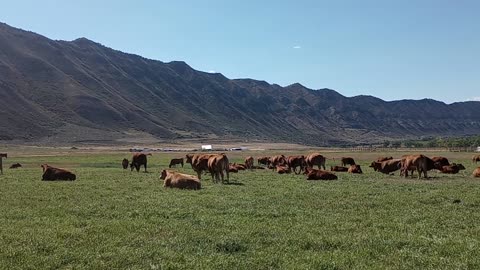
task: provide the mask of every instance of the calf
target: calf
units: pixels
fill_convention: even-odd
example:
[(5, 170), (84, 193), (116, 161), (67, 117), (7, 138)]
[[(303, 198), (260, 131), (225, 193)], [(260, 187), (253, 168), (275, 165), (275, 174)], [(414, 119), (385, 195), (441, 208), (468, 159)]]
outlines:
[(342, 166), (350, 165), (354, 165), (356, 164), (353, 158), (349, 157), (343, 157), (342, 156), (341, 161)]
[(176, 166), (176, 165), (180, 164), (183, 169), (184, 161), (184, 159), (182, 158), (175, 158), (171, 159), (169, 166), (170, 169), (172, 166)]
[(191, 189), (196, 190), (201, 189), (201, 184), (199, 179), (194, 176), (180, 173), (168, 170), (164, 170), (161, 172), (160, 179), (164, 179), (164, 187), (176, 188), (183, 189)]
[(23, 166), (19, 163), (14, 163), (16, 164), (13, 164), (8, 168), (13, 169), (14, 169), (22, 167)]
[(317, 165), (318, 169), (324, 168), (322, 169), (326, 170), (325, 166), (326, 158), (322, 155), (318, 153), (312, 153), (308, 155), (307, 155), (306, 159), (305, 157), (306, 166), (312, 168), (313, 168), (313, 166)]
[(327, 171), (319, 170), (312, 169), (307, 175), (307, 180), (335, 180), (339, 178), (334, 174)]
[(224, 176), (226, 173), (227, 182), (229, 182), (229, 162), (228, 158), (224, 153), (220, 154), (214, 155), (209, 158), (207, 163), (208, 169), (212, 176), (212, 180), (215, 182), (219, 182), (221, 178), (221, 181), (223, 184), (224, 180)]
[(360, 165), (351, 165), (348, 169), (348, 173), (358, 174), (362, 174), (363, 173), (361, 169)]
[(123, 169), (127, 169), (129, 164), (129, 163), (128, 159), (124, 158), (122, 161), (122, 165)]
[(52, 167), (47, 164), (46, 164), (41, 165), (41, 166), (43, 170), (42, 181), (66, 180), (68, 180), (72, 181), (76, 179), (76, 175), (66, 170)]

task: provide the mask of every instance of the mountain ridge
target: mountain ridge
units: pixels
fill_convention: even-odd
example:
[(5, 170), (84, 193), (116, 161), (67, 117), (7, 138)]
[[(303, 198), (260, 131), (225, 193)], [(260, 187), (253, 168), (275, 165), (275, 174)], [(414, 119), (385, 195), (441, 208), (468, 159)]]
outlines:
[(0, 111), (2, 115), (0, 130), (0, 140), (43, 140), (63, 142), (117, 140), (139, 133), (165, 140), (190, 139), (194, 138), (267, 140), (318, 145), (369, 143), (386, 139), (411, 138), (426, 136), (457, 136), (478, 134), (480, 130), (480, 102), (470, 101), (448, 104), (430, 99), (386, 101), (367, 95), (347, 97), (334, 90), (327, 88), (312, 90), (296, 82), (284, 87), (264, 81), (251, 79), (229, 79), (222, 74), (197, 71), (182, 61), (163, 62), (116, 50), (85, 38), (79, 38), (72, 41), (55, 41), (35, 33), (11, 27), (0, 22)]

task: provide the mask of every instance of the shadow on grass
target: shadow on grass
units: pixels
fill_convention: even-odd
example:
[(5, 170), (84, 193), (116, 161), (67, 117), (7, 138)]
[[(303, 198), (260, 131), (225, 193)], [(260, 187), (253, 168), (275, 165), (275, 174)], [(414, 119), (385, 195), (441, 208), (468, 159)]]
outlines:
[(227, 182), (223, 184), (225, 185), (229, 185), (240, 186), (244, 186), (244, 184), (239, 182)]

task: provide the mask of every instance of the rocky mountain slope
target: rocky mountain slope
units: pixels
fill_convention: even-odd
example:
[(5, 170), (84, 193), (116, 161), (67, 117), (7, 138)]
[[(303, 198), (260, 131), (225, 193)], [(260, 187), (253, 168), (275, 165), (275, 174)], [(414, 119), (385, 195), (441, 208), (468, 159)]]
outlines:
[(14, 28), (0, 22), (0, 140), (18, 140), (31, 141), (44, 140), (68, 142), (111, 141), (138, 136), (147, 136), (169, 140), (195, 138), (209, 138), (262, 140), (306, 143), (316, 145), (347, 144), (379, 141), (398, 138), (428, 136), (458, 136), (480, 133), (480, 102), (467, 102), (448, 104), (432, 100), (405, 100), (389, 102), (370, 96), (346, 97), (330, 89), (310, 90), (297, 83), (286, 87), (249, 79), (229, 79), (220, 74), (212, 74), (194, 70), (183, 62), (165, 63), (114, 50), (84, 38), (71, 41), (55, 41), (34, 33)]

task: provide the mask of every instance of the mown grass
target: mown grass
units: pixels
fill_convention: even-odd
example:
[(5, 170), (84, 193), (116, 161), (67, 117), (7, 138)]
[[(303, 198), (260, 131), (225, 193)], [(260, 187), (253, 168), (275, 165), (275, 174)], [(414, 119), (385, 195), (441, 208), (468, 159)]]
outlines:
[[(5, 163), (21, 162), (26, 167), (18, 170), (7, 170), (0, 178), (0, 268), (7, 269), (296, 269), (480, 269), (480, 195), (480, 181), (471, 178), (470, 174), (474, 167), (467, 154), (455, 154), (456, 162), (463, 162), (467, 169), (463, 174), (453, 176), (430, 173), (434, 177), (428, 180), (406, 179), (374, 173), (367, 165), (371, 159), (369, 155), (347, 154), (360, 159), (365, 175), (353, 175), (338, 173), (339, 181), (306, 181), (303, 176), (273, 174), (269, 170), (231, 174), (232, 185), (213, 184), (209, 175), (204, 175), (203, 189), (199, 191), (164, 189), (157, 173), (167, 166), (170, 156), (184, 154), (155, 154), (149, 160), (149, 173), (134, 173), (120, 169), (120, 159), (131, 154), (74, 154), (58, 157), (10, 157)], [(42, 182), (40, 164), (45, 162), (60, 167), (71, 168), (77, 175), (77, 182)], [(189, 164), (179, 171), (192, 174)], [(238, 162), (243, 158), (237, 153), (232, 159)]]

